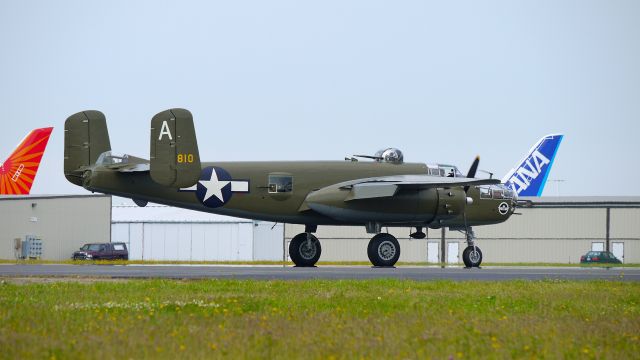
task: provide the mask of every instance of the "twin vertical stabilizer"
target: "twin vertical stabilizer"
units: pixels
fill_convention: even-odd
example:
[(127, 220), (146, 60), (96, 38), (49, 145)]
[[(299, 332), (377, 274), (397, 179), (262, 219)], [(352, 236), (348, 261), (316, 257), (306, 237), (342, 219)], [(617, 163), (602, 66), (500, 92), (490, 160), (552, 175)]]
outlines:
[[(147, 166), (136, 166), (125, 163), (134, 157), (119, 158), (119, 165), (111, 164), (113, 169), (124, 172), (141, 171), (149, 171), (152, 179), (157, 183), (165, 186), (179, 188), (191, 187), (198, 182), (201, 171), (201, 165), (192, 114), (187, 110), (183, 109), (170, 109), (156, 114), (151, 121), (150, 146), (150, 160)], [(93, 110), (89, 110), (74, 114), (65, 121), (64, 171), (65, 175), (70, 182), (82, 186), (91, 170), (102, 154), (108, 155), (111, 149), (105, 117), (103, 113)], [(135, 161), (141, 161), (146, 165), (146, 161), (137, 157)]]

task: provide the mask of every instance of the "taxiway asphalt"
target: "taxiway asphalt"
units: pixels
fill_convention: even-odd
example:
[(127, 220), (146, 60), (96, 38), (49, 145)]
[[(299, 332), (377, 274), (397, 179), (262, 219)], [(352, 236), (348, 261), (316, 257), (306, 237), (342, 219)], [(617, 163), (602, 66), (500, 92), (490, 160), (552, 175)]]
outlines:
[(314, 268), (283, 267), (274, 265), (264, 266), (194, 265), (88, 265), (46, 264), (42, 265), (26, 264), (2, 264), (0, 268), (0, 277), (81, 277), (85, 278), (148, 279), (162, 278), (171, 279), (244, 279), (279, 280), (338, 279), (374, 279), (383, 278), (423, 280), (447, 280), (462, 281), (475, 280), (488, 281), (521, 279), (526, 280), (595, 280), (640, 281), (640, 268), (628, 268), (518, 267), (486, 267), (478, 269), (468, 269), (457, 267), (434, 267), (404, 266), (396, 268), (373, 268), (365, 266), (321, 266)]

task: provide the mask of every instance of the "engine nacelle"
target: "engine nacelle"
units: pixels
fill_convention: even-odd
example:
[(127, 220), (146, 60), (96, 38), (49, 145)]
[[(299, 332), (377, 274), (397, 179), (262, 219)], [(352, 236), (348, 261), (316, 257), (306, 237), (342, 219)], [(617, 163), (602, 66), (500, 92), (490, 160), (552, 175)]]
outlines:
[(309, 207), (317, 212), (340, 221), (350, 222), (411, 223), (437, 224), (460, 216), (463, 212), (467, 203), (466, 194), (462, 188), (440, 189), (433, 188), (421, 189), (404, 189), (399, 191), (392, 196), (353, 200), (348, 200), (351, 191), (338, 185), (334, 185), (314, 192), (307, 196), (306, 202)]
[(438, 224), (451, 219), (457, 217), (463, 213), (468, 202), (467, 196), (464, 190), (458, 187), (459, 188), (439, 189), (437, 190), (438, 196), (438, 201), (437, 210), (435, 216), (431, 222)]

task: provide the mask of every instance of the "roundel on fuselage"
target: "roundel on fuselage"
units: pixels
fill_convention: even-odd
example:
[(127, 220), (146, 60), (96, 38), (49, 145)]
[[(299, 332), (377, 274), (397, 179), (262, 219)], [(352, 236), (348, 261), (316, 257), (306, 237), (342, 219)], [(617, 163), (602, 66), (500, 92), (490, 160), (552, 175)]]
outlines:
[(249, 192), (249, 180), (234, 180), (229, 172), (220, 167), (213, 166), (204, 168), (201, 173), (196, 189), (196, 195), (199, 201), (205, 206), (213, 208), (220, 207), (229, 202), (235, 192), (245, 193)]
[(218, 167), (208, 167), (202, 170), (199, 182), (197, 183), (196, 196), (202, 204), (208, 207), (218, 207), (222, 206), (228, 202), (232, 196), (231, 185), (231, 176), (225, 169)]

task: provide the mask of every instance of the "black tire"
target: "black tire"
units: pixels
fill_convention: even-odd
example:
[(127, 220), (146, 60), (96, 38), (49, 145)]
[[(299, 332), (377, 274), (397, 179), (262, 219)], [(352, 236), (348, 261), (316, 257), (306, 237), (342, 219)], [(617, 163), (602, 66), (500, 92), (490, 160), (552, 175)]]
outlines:
[(475, 254), (474, 251), (474, 246), (468, 246), (463, 252), (463, 262), (467, 268), (475, 267), (479, 267), (482, 261), (482, 253), (479, 247), (475, 246)]
[[(301, 267), (311, 267), (315, 265), (321, 256), (321, 248), (320, 241), (312, 234), (300, 233), (291, 240), (289, 247), (289, 256), (296, 266)], [(308, 246), (307, 237), (308, 235), (311, 239), (311, 246)]]
[(386, 233), (381, 233), (376, 235), (370, 240), (367, 251), (369, 259), (374, 266), (387, 267), (391, 267), (395, 265), (399, 258), (400, 254), (400, 247), (399, 243), (395, 237)]

